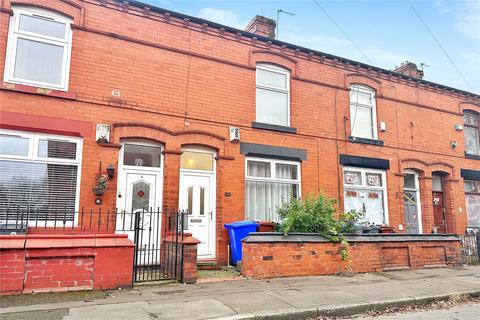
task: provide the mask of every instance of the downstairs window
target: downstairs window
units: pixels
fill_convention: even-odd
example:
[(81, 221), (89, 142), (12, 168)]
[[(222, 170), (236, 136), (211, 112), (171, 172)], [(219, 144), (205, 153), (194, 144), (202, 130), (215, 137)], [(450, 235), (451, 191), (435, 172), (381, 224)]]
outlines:
[(251, 158), (247, 158), (246, 163), (246, 182), (245, 201), (246, 219), (250, 220), (254, 220), (279, 222), (277, 210), (283, 202), (290, 202), (291, 198), (296, 198), (300, 196), (300, 163), (296, 162), (275, 160)]
[(22, 212), (24, 219), (33, 220), (44, 221), (48, 220), (73, 221), (75, 212), (78, 207), (79, 169), (81, 156), (81, 139), (62, 136), (47, 135), (5, 130), (0, 130), (0, 220), (15, 221), (18, 212)]
[(480, 181), (466, 180), (465, 183), (465, 192), (467, 215), (467, 227), (472, 228), (480, 228)]
[(344, 193), (344, 209), (346, 212), (354, 210), (364, 213), (364, 218), (359, 222), (378, 225), (381, 224), (388, 224), (387, 198), (386, 181), (386, 172), (382, 170), (367, 169), (359, 168), (350, 168), (346, 167), (343, 169)]

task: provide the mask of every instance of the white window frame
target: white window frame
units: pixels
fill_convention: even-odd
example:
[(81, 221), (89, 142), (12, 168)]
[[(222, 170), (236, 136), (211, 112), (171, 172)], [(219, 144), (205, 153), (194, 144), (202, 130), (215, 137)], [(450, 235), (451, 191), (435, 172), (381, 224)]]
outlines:
[[(287, 94), (287, 124), (284, 126), (290, 127), (291, 122), (290, 103), (290, 71), (288, 70), (274, 65), (261, 63), (263, 64), (257, 64), (256, 69), (256, 89), (258, 89), (262, 89), (276, 92), (285, 93)], [(281, 88), (273, 86), (269, 86), (264, 84), (260, 84), (258, 81), (258, 76), (259, 70), (270, 71), (268, 72), (278, 73), (286, 76), (286, 88)], [(267, 123), (264, 121), (259, 121), (257, 115), (257, 111), (259, 107), (256, 103), (256, 121), (263, 123)], [(274, 125), (280, 125), (278, 124), (271, 124)], [(256, 90), (256, 95), (258, 91)]]
[[(358, 84), (352, 84), (349, 88), (349, 98), (350, 102), (349, 106), (350, 110), (350, 123), (351, 135), (354, 137), (371, 139), (378, 140), (378, 131), (376, 103), (376, 93), (374, 89), (364, 85)], [(372, 111), (372, 137), (366, 137), (354, 136), (353, 132), (355, 121), (355, 115), (352, 114), (351, 109), (352, 111), (352, 106), (364, 108), (370, 108)], [(352, 91), (356, 91), (368, 94), (370, 94), (372, 98), (372, 104), (370, 105), (363, 104), (353, 101), (352, 100)]]
[[(163, 171), (164, 159), (163, 150), (164, 152), (164, 145), (160, 143), (150, 142), (144, 140), (134, 139), (129, 139), (125, 140), (120, 141), (121, 145), (119, 160), (119, 171), (125, 169), (125, 170), (142, 171), (154, 171), (161, 172)], [(124, 159), (125, 145), (136, 145), (143, 146), (160, 148), (161, 152), (160, 161), (160, 166), (158, 167), (136, 166), (132, 165), (124, 165)]]
[[(72, 39), (72, 33), (71, 24), (73, 23), (72, 19), (54, 12), (35, 7), (21, 6), (12, 6), (13, 15), (10, 19), (7, 45), (4, 74), (4, 82), (16, 83), (21, 84), (64, 91), (68, 91), (68, 87), (70, 68), (71, 49)], [(19, 38), (64, 47), (62, 65), (61, 84), (55, 84), (14, 77), (17, 43)], [(34, 16), (36, 18), (41, 18), (65, 24), (65, 35), (64, 39), (48, 36), (26, 31), (19, 30), (20, 15)]]
[[(268, 158), (245, 157), (245, 186), (247, 181), (277, 183), (298, 184), (298, 193), (296, 198), (301, 198), (301, 162), (297, 161), (280, 160)], [(257, 177), (248, 175), (248, 161), (262, 162), (270, 164), (270, 177)], [(275, 171), (275, 164), (284, 164), (295, 165), (297, 168), (297, 179), (284, 179), (276, 178)], [(244, 215), (247, 216), (246, 207), (245, 209)]]
[[(353, 167), (349, 166), (347, 167), (343, 167), (343, 173), (342, 177), (344, 196), (345, 197), (345, 189), (375, 190), (380, 190), (384, 192), (383, 196), (384, 216), (385, 225), (389, 225), (388, 195), (388, 192), (386, 174), (387, 173), (385, 170), (365, 168), (359, 167)], [(354, 184), (346, 184), (344, 180), (346, 170), (347, 171), (351, 171), (360, 172), (362, 181), (362, 185)], [(366, 173), (381, 174), (381, 180), (382, 186), (379, 187), (375, 186), (370, 186), (366, 185)], [(344, 206), (345, 204), (345, 199), (344, 200)]]
[(417, 205), (418, 225), (419, 227), (419, 234), (423, 233), (422, 212), (421, 200), (420, 195), (419, 174), (419, 173), (413, 170), (407, 169), (409, 170), (404, 170), (404, 174), (409, 174), (414, 175), (415, 188), (410, 188), (403, 186), (403, 190), (407, 191), (414, 192), (416, 193)]
[[(82, 163), (83, 139), (79, 137), (73, 137), (60, 135), (48, 134), (2, 129), (0, 129), (0, 134), (16, 136), (25, 138), (29, 138), (29, 152), (28, 156), (17, 156), (0, 154), (0, 160), (11, 160), (19, 162), (38, 163), (52, 164), (77, 165), (77, 174), (74, 216), (73, 225), (77, 225), (78, 221), (78, 217), (80, 197), (80, 187)], [(76, 158), (74, 159), (48, 158), (38, 157), (38, 143), (40, 139), (46, 139), (69, 142), (76, 143)], [(48, 221), (46, 226), (52, 226), (55, 222), (53, 221)], [(70, 227), (72, 222), (68, 221), (67, 220), (66, 225)], [(29, 222), (29, 224), (33, 224), (35, 222)]]

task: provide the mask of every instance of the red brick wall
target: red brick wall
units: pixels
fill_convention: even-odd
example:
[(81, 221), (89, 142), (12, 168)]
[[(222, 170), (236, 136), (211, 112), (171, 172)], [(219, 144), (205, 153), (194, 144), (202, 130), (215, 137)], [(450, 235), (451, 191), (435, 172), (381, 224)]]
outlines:
[(346, 271), (360, 273), (407, 269), (415, 269), (445, 266), (457, 266), (460, 262), (460, 240), (450, 241), (414, 241), (390, 242), (390, 240), (376, 242), (358, 242), (350, 241), (349, 257), (346, 261), (342, 260), (339, 254), (339, 243), (325, 242), (244, 242), (242, 250), (242, 274), (247, 277), (260, 278), (318, 275), (332, 275)]
[[(339, 175), (338, 154), (347, 154), (388, 159), (391, 166), (387, 176), (390, 225), (405, 224), (402, 194), (402, 174), (405, 169), (413, 168), (421, 171), (422, 185), (423, 232), (429, 233), (434, 225), (431, 194), (431, 173), (437, 170), (447, 173), (446, 207), (449, 232), (464, 232), (466, 221), (464, 194), (460, 168), (479, 169), (480, 161), (464, 159), (463, 132), (454, 131), (454, 125), (463, 123), (461, 111), (467, 108), (480, 111), (478, 98), (396, 77), (360, 66), (283, 47), (165, 15), (109, 0), (107, 6), (96, 0), (71, 1), (16, 0), (20, 2), (41, 4), (74, 17), (74, 23), (69, 92), (61, 94), (7, 84), (0, 86), (0, 109), (5, 112), (42, 117), (47, 123), (57, 119), (80, 121), (82, 133), (89, 125), (90, 135), (84, 132), (80, 206), (93, 207), (95, 197), (90, 189), (100, 160), (105, 165), (112, 163), (118, 168), (118, 148), (101, 146), (94, 141), (95, 123), (113, 124), (112, 137), (114, 144), (127, 137), (143, 137), (164, 143), (165, 150), (163, 210), (174, 210), (178, 205), (178, 185), (179, 151), (183, 145), (199, 143), (214, 148), (220, 156), (217, 165), (217, 261), (227, 263), (227, 235), (222, 224), (244, 219), (244, 156), (240, 155), (239, 144), (228, 142), (228, 127), (232, 125), (241, 128), (241, 141), (246, 142), (307, 149), (308, 157), (302, 164), (302, 195), (323, 191), (339, 200), (340, 210), (343, 205), (343, 188)], [(298, 129), (298, 134), (288, 134), (255, 129), (250, 125), (255, 119), (255, 62), (276, 63), (291, 70), (291, 124)], [(386, 123), (388, 131), (379, 133), (379, 139), (385, 142), (384, 148), (348, 142), (350, 131), (348, 87), (351, 82), (369, 85), (377, 90), (377, 119)], [(3, 73), (11, 1), (4, 0), (0, 13), (0, 74)], [(103, 197), (103, 207), (116, 207), (116, 178)], [(36, 126), (16, 123), (22, 127), (40, 131)], [(452, 140), (459, 141), (456, 150), (449, 147)], [(111, 97), (112, 90), (118, 90), (121, 97)]]
[(124, 235), (80, 235), (29, 235), (27, 239), (25, 236), (0, 236), (0, 294), (5, 294), (94, 289), (112, 289), (120, 287), (130, 287), (132, 282), (134, 244)]

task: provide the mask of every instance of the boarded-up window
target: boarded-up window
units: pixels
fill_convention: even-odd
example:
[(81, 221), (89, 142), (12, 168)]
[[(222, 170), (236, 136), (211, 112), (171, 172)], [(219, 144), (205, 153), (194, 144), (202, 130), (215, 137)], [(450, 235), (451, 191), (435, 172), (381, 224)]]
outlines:
[(467, 219), (467, 226), (473, 228), (480, 228), (480, 181), (473, 181), (465, 180), (465, 195), (466, 199)]

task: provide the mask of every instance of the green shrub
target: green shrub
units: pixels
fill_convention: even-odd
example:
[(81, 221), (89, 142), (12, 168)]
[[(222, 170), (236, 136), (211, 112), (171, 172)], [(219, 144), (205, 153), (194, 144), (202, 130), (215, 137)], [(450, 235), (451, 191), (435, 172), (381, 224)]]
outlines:
[(346, 241), (345, 234), (354, 232), (356, 228), (356, 223), (362, 217), (362, 213), (353, 211), (342, 213), (336, 218), (336, 200), (331, 198), (321, 192), (316, 197), (312, 195), (302, 199), (297, 199), (293, 198), (289, 203), (283, 203), (277, 211), (281, 221), (278, 226), (278, 230), (286, 235), (291, 232), (312, 233), (318, 233), (327, 239), (334, 242), (340, 242), (340, 254), (343, 260), (348, 259), (348, 242)]

